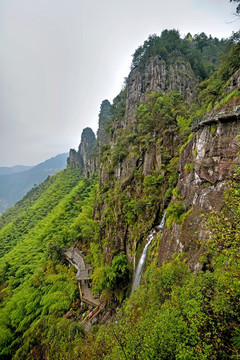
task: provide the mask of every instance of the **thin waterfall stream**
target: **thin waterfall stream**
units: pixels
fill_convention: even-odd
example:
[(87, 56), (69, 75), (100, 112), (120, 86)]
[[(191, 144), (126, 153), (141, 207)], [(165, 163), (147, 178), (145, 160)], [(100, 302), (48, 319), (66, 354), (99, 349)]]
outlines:
[(138, 263), (137, 268), (135, 273), (131, 291), (131, 295), (139, 286), (141, 280), (142, 274), (146, 260), (147, 255), (147, 251), (148, 247), (152, 241), (158, 231), (162, 230), (164, 226), (165, 222), (166, 212), (165, 212), (162, 219), (160, 224), (155, 227), (150, 233), (147, 238), (145, 247)]

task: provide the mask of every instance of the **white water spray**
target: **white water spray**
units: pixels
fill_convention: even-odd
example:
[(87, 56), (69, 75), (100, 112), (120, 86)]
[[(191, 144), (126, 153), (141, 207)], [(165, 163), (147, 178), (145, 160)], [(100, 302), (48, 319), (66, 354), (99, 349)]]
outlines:
[(161, 221), (160, 224), (155, 227), (156, 230), (159, 231), (163, 229), (165, 223), (166, 215), (166, 211), (165, 211)]
[(165, 222), (166, 212), (165, 212), (162, 219), (160, 224), (155, 227), (150, 233), (147, 238), (147, 242), (144, 248), (143, 252), (141, 256), (135, 273), (132, 287), (131, 294), (138, 288), (140, 283), (143, 270), (146, 260), (147, 254), (147, 250), (149, 245), (155, 236), (157, 232), (163, 229)]

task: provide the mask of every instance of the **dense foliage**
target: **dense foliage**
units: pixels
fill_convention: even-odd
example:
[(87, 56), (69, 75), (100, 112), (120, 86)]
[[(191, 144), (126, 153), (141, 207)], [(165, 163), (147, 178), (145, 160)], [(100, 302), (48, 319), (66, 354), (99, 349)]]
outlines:
[(205, 244), (206, 250), (202, 260), (206, 262), (205, 269), (197, 274), (191, 273), (185, 263), (178, 256), (170, 263), (165, 264), (159, 269), (154, 262), (148, 266), (142, 285), (124, 305), (119, 311), (114, 322), (105, 327), (100, 327), (97, 333), (93, 331), (82, 354), (78, 359), (167, 359), (238, 359), (240, 355), (240, 342), (239, 338), (240, 324), (240, 311), (239, 307), (240, 293), (239, 282), (240, 274), (239, 237), (240, 210), (239, 209), (240, 193), (239, 178), (231, 183), (226, 195), (226, 204), (221, 214), (214, 212), (207, 217), (207, 229), (211, 229), (211, 236)]
[[(101, 155), (102, 171), (108, 175), (100, 187), (97, 198), (99, 206), (105, 202), (104, 211), (99, 216), (102, 242), (101, 250), (107, 247), (109, 240), (113, 255), (117, 254), (119, 250), (119, 233), (115, 229), (115, 224), (121, 224), (122, 228), (131, 229), (131, 240), (141, 249), (141, 241), (152, 226), (155, 219), (155, 215), (161, 205), (167, 203), (171, 197), (172, 191), (176, 185), (177, 177), (176, 167), (181, 146), (188, 138), (191, 131), (190, 126), (196, 106), (191, 107), (184, 100), (182, 95), (175, 92), (164, 94), (160, 92), (155, 94), (149, 94), (144, 102), (138, 106), (135, 117), (125, 129), (120, 128), (116, 131), (118, 135), (113, 146), (103, 145)], [(151, 148), (155, 143), (156, 155), (161, 157), (161, 167), (144, 175), (142, 160)], [(125, 166), (132, 167), (132, 171), (122, 181), (118, 181), (118, 169)], [(176, 137), (175, 147), (172, 146), (172, 137)], [(116, 123), (112, 119), (112, 130)], [(110, 123), (107, 128), (110, 129)]]
[[(43, 184), (44, 192), (39, 189), (39, 196), (35, 196), (37, 189), (33, 190), (33, 199), (29, 193), (22, 204), (22, 214), (18, 206), (16, 218), (24, 230), (24, 234), (21, 238), (21, 232), (15, 232), (13, 239), (10, 239), (11, 231), (9, 234), (12, 250), (5, 254), (0, 260), (1, 292), (1, 300), (0, 315), (1, 319), (0, 344), (0, 359), (33, 359), (54, 358), (56, 350), (60, 348), (59, 339), (67, 337), (69, 344), (63, 344), (64, 352), (76, 338), (82, 337), (82, 329), (80, 324), (64, 319), (63, 315), (79, 297), (77, 285), (73, 280), (75, 275), (73, 269), (68, 269), (63, 260), (63, 250), (76, 241), (81, 242), (83, 249), (86, 244), (86, 239), (95, 234), (95, 224), (93, 220), (93, 207), (95, 196), (96, 180), (79, 180), (79, 175), (75, 170), (68, 169), (55, 175)], [(7, 231), (15, 223), (15, 219), (2, 229)], [(26, 213), (26, 203), (32, 204), (27, 207), (30, 218)], [(55, 329), (61, 329), (60, 335)], [(12, 214), (9, 210), (8, 217)]]
[(230, 49), (229, 53), (228, 53), (223, 56), (221, 65), (214, 73), (211, 77), (207, 79), (199, 85), (200, 92), (199, 97), (200, 101), (204, 103), (210, 110), (214, 105), (217, 99), (223, 94), (231, 76), (239, 69), (240, 44), (240, 33), (236, 33), (229, 41), (228, 45)]
[(50, 177), (39, 186), (34, 188), (20, 201), (12, 208), (6, 211), (0, 218), (0, 256), (4, 255), (7, 252), (21, 239), (28, 235), (30, 229), (34, 228), (40, 220), (44, 219), (61, 200), (66, 196), (73, 186), (77, 184), (80, 179), (79, 171), (67, 169)]
[(138, 48), (133, 55), (132, 68), (138, 67), (143, 69), (151, 57), (158, 55), (164, 60), (168, 60), (172, 57), (175, 57), (181, 55), (185, 57), (190, 63), (194, 72), (202, 79), (207, 78), (216, 68), (219, 64), (220, 58), (226, 48), (226, 40), (220, 40), (216, 38), (208, 37), (205, 33), (197, 34), (193, 36), (189, 33), (184, 39), (180, 39), (180, 33), (176, 30), (164, 30), (161, 34), (161, 36), (157, 36), (156, 34), (149, 36), (148, 40), (145, 41), (143, 45)]
[[(237, 4), (236, 13), (239, 14), (240, 12), (240, 4)], [(240, 1), (240, 0), (230, 0), (230, 2), (235, 2), (239, 3)]]
[[(229, 42), (208, 37), (204, 33), (182, 39), (176, 30), (166, 31), (159, 37), (153, 34), (133, 55), (133, 67), (143, 68), (152, 56), (159, 55), (165, 60), (180, 54), (188, 60), (196, 74), (202, 79), (198, 101), (190, 106), (178, 92), (147, 94), (136, 107), (136, 113), (128, 123), (126, 117), (127, 87), (115, 98), (112, 107), (106, 99), (101, 106), (100, 120), (107, 129), (101, 129), (104, 141), (100, 149), (96, 147), (94, 152), (99, 153), (100, 173), (100, 182), (94, 174), (88, 179), (84, 178), (78, 169), (69, 168), (50, 177), (40, 185), (34, 188), (19, 202), (0, 217), (0, 359), (6, 360), (113, 359), (189, 359), (240, 359), (240, 290), (239, 286), (240, 266), (239, 256), (240, 192), (240, 172), (237, 168), (235, 178), (229, 183), (224, 207), (220, 213), (214, 212), (202, 218), (201, 228), (208, 234), (207, 241), (198, 245), (206, 249), (202, 258), (203, 268), (196, 273), (191, 272), (182, 256), (174, 256), (172, 261), (159, 268), (157, 264), (161, 233), (157, 234), (151, 244), (146, 269), (141, 286), (128, 298), (133, 270), (127, 260), (131, 256), (138, 260), (148, 233), (162, 216), (166, 208), (166, 225), (170, 230), (175, 223), (180, 227), (189, 214), (176, 187), (178, 176), (177, 164), (182, 151), (192, 138), (191, 123), (209, 107), (225, 105), (239, 94), (236, 89), (229, 94), (224, 93), (230, 77), (239, 67), (239, 44), (236, 36)], [(87, 335), (80, 320), (86, 316), (86, 305), (81, 305), (74, 269), (68, 267), (63, 255), (64, 250), (76, 243), (86, 254), (86, 259), (93, 267), (92, 290), (105, 303), (105, 311), (116, 313), (106, 325), (95, 325)], [(226, 53), (221, 66), (208, 78), (218, 64), (224, 48)], [(183, 171), (190, 174), (195, 167), (192, 163), (186, 163)], [(67, 315), (70, 309), (73, 314), (69, 319)]]

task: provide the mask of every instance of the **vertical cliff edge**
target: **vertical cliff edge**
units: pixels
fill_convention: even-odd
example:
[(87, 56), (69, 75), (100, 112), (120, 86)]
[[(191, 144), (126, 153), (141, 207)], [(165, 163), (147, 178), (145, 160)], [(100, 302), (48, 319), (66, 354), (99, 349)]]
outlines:
[[(84, 130), (78, 152), (71, 150), (68, 165), (81, 169), (88, 178), (93, 171), (99, 173), (99, 188), (94, 213), (100, 227), (99, 246), (106, 262), (110, 263), (117, 253), (125, 253), (129, 261), (134, 267), (146, 237), (150, 230), (160, 222), (163, 213), (167, 210), (167, 222), (161, 237), (158, 260), (159, 265), (176, 253), (184, 252), (194, 270), (201, 266), (198, 260), (202, 250), (198, 242), (206, 236), (202, 226), (203, 215), (213, 209), (220, 210), (223, 205), (223, 199), (228, 180), (233, 176), (238, 159), (239, 110), (238, 106), (239, 70), (235, 68), (221, 92), (217, 88), (212, 112), (200, 105), (199, 86), (202, 80), (201, 75), (202, 67), (196, 68), (185, 48), (171, 47), (168, 58), (161, 49), (157, 53), (153, 51), (146, 57), (147, 51), (157, 45), (150, 43), (140, 59), (134, 62), (124, 88), (111, 104), (106, 99), (102, 103), (99, 116), (99, 127), (96, 143), (92, 134), (91, 141), (84, 135), (87, 129)], [(179, 214), (174, 217), (170, 213), (174, 208)]]

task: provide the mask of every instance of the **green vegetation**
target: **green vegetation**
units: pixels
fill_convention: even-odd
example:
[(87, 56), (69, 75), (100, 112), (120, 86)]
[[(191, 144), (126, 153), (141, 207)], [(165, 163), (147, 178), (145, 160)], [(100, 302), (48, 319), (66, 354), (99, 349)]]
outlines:
[(225, 54), (223, 58), (221, 66), (215, 71), (213, 75), (204, 81), (199, 85), (200, 92), (199, 96), (199, 100), (204, 104), (205, 104), (206, 108), (210, 106), (213, 107), (215, 103), (219, 96), (223, 93), (224, 89), (228, 83), (230, 78), (239, 68), (239, 55), (240, 51), (239, 32), (238, 35), (238, 42), (234, 47), (233, 44), (236, 40), (235, 41), (236, 34), (230, 40), (228, 44), (230, 51)]
[[(44, 350), (44, 358), (48, 353), (55, 358), (53, 354), (60, 345), (56, 329), (62, 326), (70, 342), (82, 337), (82, 333), (79, 329), (79, 324), (72, 321), (68, 322), (62, 318), (63, 314), (69, 310), (78, 297), (78, 289), (73, 280), (75, 275), (73, 269), (69, 269), (64, 263), (62, 253), (64, 249), (77, 241), (81, 243), (83, 248), (89, 246), (87, 239), (94, 236), (96, 232), (95, 223), (92, 219), (96, 188), (95, 180), (79, 180), (79, 175), (74, 170), (68, 169), (55, 175), (43, 184), (44, 192), (39, 189), (39, 197), (33, 191), (34, 201), (29, 194), (22, 203), (23, 214), (19, 211), (20, 204), (17, 210), (13, 208), (12, 211), (17, 213), (18, 224), (22, 224), (25, 233), (21, 238), (19, 233), (14, 233), (13, 238), (10, 237), (11, 231), (8, 236), (12, 249), (0, 259), (0, 276), (2, 284), (0, 313), (1, 323), (0, 358), (26, 359), (28, 354), (29, 359), (41, 359), (42, 353), (38, 354), (37, 343), (49, 340), (46, 344), (48, 350)], [(14, 222), (14, 219), (0, 231), (7, 237), (7, 232)], [(25, 211), (26, 202), (31, 203), (27, 210), (31, 216), (32, 222), (30, 222)], [(11, 218), (11, 210), (8, 210), (8, 218)], [(36, 342), (36, 349), (29, 353), (30, 349), (34, 348)], [(39, 218), (33, 216), (37, 213)], [(14, 241), (18, 236), (18, 242)], [(62, 332), (60, 337), (64, 337)]]
[(49, 176), (65, 168), (66, 167), (67, 153), (58, 155), (39, 164), (26, 171), (10, 174), (4, 175), (0, 175), (0, 213), (3, 213), (7, 209), (18, 201), (33, 187), (39, 184), (43, 181)]
[(181, 135), (185, 136), (189, 136), (189, 135), (191, 132), (191, 127), (190, 127), (192, 120), (191, 118), (187, 119), (183, 118), (185, 117), (179, 116), (177, 118), (177, 122), (179, 129)]
[[(187, 205), (178, 182), (179, 159), (184, 149), (187, 156), (184, 169), (186, 173), (194, 170), (194, 159), (197, 155), (197, 148), (185, 148), (194, 135), (191, 131), (191, 123), (208, 109), (226, 104), (238, 96), (236, 90), (227, 95), (223, 92), (231, 76), (239, 66), (239, 44), (236, 36), (229, 41), (214, 39), (203, 33), (181, 39), (177, 30), (163, 31), (161, 38), (153, 34), (133, 55), (133, 68), (137, 66), (141, 71), (153, 56), (157, 55), (170, 64), (173, 58), (183, 57), (190, 63), (196, 75), (202, 80), (198, 100), (190, 106), (178, 92), (146, 94), (142, 102), (136, 105), (136, 112), (130, 119), (126, 119), (127, 85), (114, 100), (112, 105), (106, 100), (102, 103), (100, 117), (104, 144), (99, 148), (95, 146), (95, 155), (99, 153), (99, 181), (94, 173), (89, 179), (84, 178), (78, 169), (69, 168), (54, 175), (32, 190), (19, 202), (0, 217), (0, 360), (37, 360), (146, 359), (211, 360), (240, 358), (240, 316), (239, 307), (240, 289), (239, 285), (240, 267), (239, 255), (240, 213), (240, 170), (236, 168), (236, 176), (229, 184), (226, 194), (226, 202), (220, 212), (199, 216), (204, 219), (199, 226), (206, 235), (206, 241), (195, 244), (193, 239), (186, 239), (185, 254), (173, 256), (172, 260), (158, 267), (159, 247), (163, 238), (163, 232), (157, 233), (148, 249), (149, 255), (141, 285), (128, 300), (133, 270), (127, 260), (139, 259), (146, 237), (166, 210), (166, 234), (172, 234), (175, 226), (179, 231), (184, 230), (189, 215), (194, 216), (194, 209)], [(105, 303), (105, 315), (114, 314), (113, 320), (103, 325), (94, 325), (86, 335), (80, 320), (88, 318), (87, 305), (81, 306), (74, 268), (69, 268), (63, 256), (64, 250), (76, 243), (86, 255), (86, 261), (92, 265), (92, 292)], [(187, 246), (196, 248), (202, 253), (201, 264), (196, 274), (190, 269), (187, 260)], [(224, 50), (225, 54), (221, 67), (214, 71)], [(209, 131), (217, 130), (212, 126)]]
[(53, 210), (56, 205), (60, 202), (79, 181), (80, 177), (79, 171), (75, 170), (66, 169), (50, 177), (37, 187), (35, 187), (20, 201), (12, 208), (6, 211), (0, 218), (0, 228), (3, 227), (0, 231), (0, 256), (2, 256), (10, 250), (19, 241), (25, 237), (29, 232), (33, 228)]
[(112, 266), (106, 265), (102, 267), (97, 268), (93, 275), (93, 288), (95, 293), (101, 293), (105, 290), (116, 290), (121, 293), (122, 288), (128, 286), (130, 277), (130, 272), (129, 266), (127, 262), (126, 256), (122, 254), (118, 254), (120, 255), (115, 256), (112, 262)]
[(194, 165), (192, 164), (186, 164), (184, 167), (184, 171), (188, 172), (192, 172), (190, 171), (194, 170)]
[(239, 98), (239, 94), (240, 96), (238, 89), (236, 89), (231, 92), (231, 93), (226, 96), (221, 100), (220, 101), (215, 103), (214, 109), (215, 109), (229, 102), (229, 100), (233, 99), (234, 98)]
[(190, 63), (195, 74), (203, 79), (203, 80), (213, 73), (213, 72), (219, 64), (220, 57), (224, 53), (226, 42), (224, 39), (220, 40), (216, 38), (209, 37), (204, 33), (193, 35), (189, 34), (183, 39), (181, 39), (178, 30), (164, 30), (161, 34), (161, 36), (157, 36), (156, 34), (149, 36), (148, 40), (145, 41), (143, 45), (138, 48), (133, 55), (132, 68), (137, 67), (143, 69), (151, 57), (158, 55), (165, 61), (172, 57), (176, 57), (180, 55), (184, 56)]
[(124, 304), (118, 313), (115, 321), (107, 326), (101, 327), (91, 334), (80, 359), (142, 359), (193, 359), (238, 359), (240, 355), (239, 328), (239, 299), (240, 295), (239, 280), (240, 273), (239, 240), (239, 221), (240, 213), (239, 209), (240, 193), (239, 182), (234, 180), (226, 194), (226, 204), (223, 212), (219, 214), (214, 212), (208, 216), (207, 229), (211, 229), (211, 236), (205, 244), (206, 250), (202, 258), (206, 268), (196, 274), (190, 272), (184, 261), (177, 257), (170, 263), (166, 263), (159, 269), (154, 262), (147, 267), (141, 287)]
[(192, 133), (190, 133), (185, 143), (180, 147), (179, 154), (181, 155), (184, 149), (191, 140), (194, 134)]
[(173, 222), (177, 223), (181, 223), (184, 222), (187, 213), (184, 205), (182, 201), (183, 200), (175, 200), (177, 201), (172, 201), (169, 205), (166, 212), (166, 224), (169, 229), (171, 229), (172, 225)]

